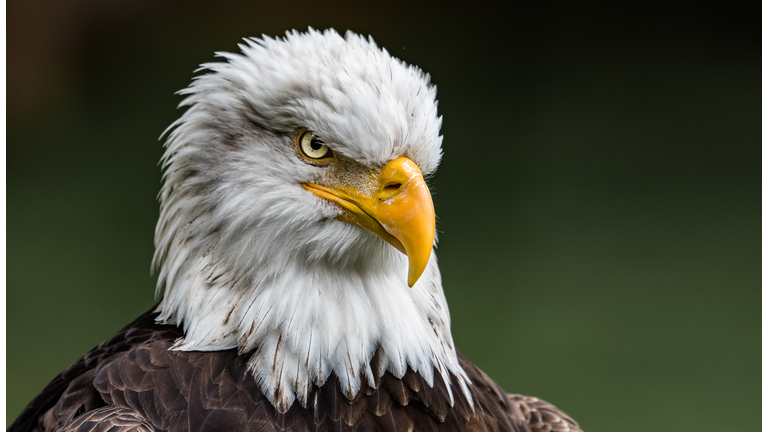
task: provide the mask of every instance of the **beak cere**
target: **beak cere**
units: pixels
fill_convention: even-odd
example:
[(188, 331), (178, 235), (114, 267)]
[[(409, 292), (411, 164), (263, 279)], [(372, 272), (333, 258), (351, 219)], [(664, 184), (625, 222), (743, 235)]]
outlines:
[(316, 195), (336, 203), (345, 209), (338, 219), (358, 225), (371, 231), (389, 243), (409, 258), (408, 285), (412, 288), (424, 271), (431, 255), (435, 232), (435, 215), (431, 195), (421, 172), (417, 165), (408, 158), (401, 157), (386, 163), (378, 175), (377, 184), (373, 194), (366, 194), (351, 185), (344, 185), (331, 187), (310, 183), (301, 184), (304, 188)]

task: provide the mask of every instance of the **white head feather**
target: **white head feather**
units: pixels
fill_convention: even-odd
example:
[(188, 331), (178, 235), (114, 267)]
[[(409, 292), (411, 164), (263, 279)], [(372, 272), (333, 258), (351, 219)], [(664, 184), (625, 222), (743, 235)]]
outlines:
[[(279, 410), (286, 411), (296, 398), (305, 407), (310, 384), (322, 385), (333, 371), (347, 396), (353, 398), (364, 380), (373, 387), (374, 375), (392, 374), (401, 378), (409, 367), (421, 374), (432, 386), (435, 369), (449, 388), (449, 374), (455, 375), (467, 397), (466, 378), (457, 361), (450, 330), (450, 319), (434, 252), (422, 277), (412, 289), (407, 286), (408, 258), (371, 232), (337, 219), (339, 208), (300, 187), (304, 181), (318, 182), (328, 175), (326, 168), (306, 163), (296, 152), (295, 135), (299, 128), (309, 128), (336, 152), (374, 170), (395, 158), (406, 155), (428, 176), (436, 170), (441, 156), (440, 118), (437, 114), (436, 90), (425, 73), (394, 58), (374, 43), (348, 31), (344, 38), (332, 30), (321, 32), (310, 29), (307, 33), (289, 32), (284, 39), (249, 39), (240, 54), (220, 53), (228, 62), (205, 64), (207, 71), (182, 92), (187, 110), (171, 127), (163, 162), (165, 182), (161, 192), (161, 213), (156, 230), (154, 264), (159, 267), (158, 293), (164, 295), (158, 309), (160, 322), (183, 326), (186, 337), (176, 343), (175, 349), (208, 351), (235, 348), (250, 357), (249, 366), (262, 391)], [(384, 355), (382, 370), (371, 370), (370, 362), (378, 348)]]

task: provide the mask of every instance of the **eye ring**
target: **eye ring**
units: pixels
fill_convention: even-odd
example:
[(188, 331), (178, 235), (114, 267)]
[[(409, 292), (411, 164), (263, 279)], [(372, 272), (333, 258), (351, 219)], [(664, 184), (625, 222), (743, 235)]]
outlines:
[(297, 147), (300, 153), (304, 158), (314, 162), (321, 162), (333, 160), (334, 156), (333, 151), (322, 141), (308, 130), (305, 129), (300, 132), (297, 138)]

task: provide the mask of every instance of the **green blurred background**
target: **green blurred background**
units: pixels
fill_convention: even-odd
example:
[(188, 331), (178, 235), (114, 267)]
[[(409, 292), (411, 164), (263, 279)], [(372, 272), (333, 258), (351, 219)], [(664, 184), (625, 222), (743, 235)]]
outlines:
[(180, 114), (176, 92), (188, 84), (198, 64), (214, 60), (214, 51), (234, 51), (243, 36), (282, 35), (286, 29), (333, 28), (369, 34), (396, 56), (432, 74), (444, 119), (444, 161), (432, 183), (440, 233), (439, 255), (457, 346), (508, 391), (539, 396), (561, 406), (589, 431), (755, 430), (760, 426), (761, 86), (760, 3), (716, 9), (701, 4), (692, 9), (668, 4), (609, 5), (578, 2), (498, 9), (475, 2), (452, 8), (440, 3), (392, 2), (381, 3), (286, 1), (256, 2), (44, 0), (7, 2), (7, 424), (61, 370), (153, 305), (154, 278), (149, 275), (160, 180), (158, 135)]

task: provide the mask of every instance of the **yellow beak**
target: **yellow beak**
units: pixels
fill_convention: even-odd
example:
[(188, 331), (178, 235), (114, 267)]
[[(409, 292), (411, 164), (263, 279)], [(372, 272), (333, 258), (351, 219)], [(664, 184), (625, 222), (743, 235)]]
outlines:
[(408, 158), (400, 157), (386, 164), (378, 175), (377, 183), (372, 195), (364, 192), (351, 185), (330, 187), (311, 183), (302, 184), (303, 187), (316, 195), (339, 204), (346, 210), (338, 219), (356, 224), (371, 231), (408, 256), (409, 261), (408, 284), (412, 288), (424, 271), (431, 255), (435, 231), (435, 215), (431, 195), (421, 172), (417, 165)]

